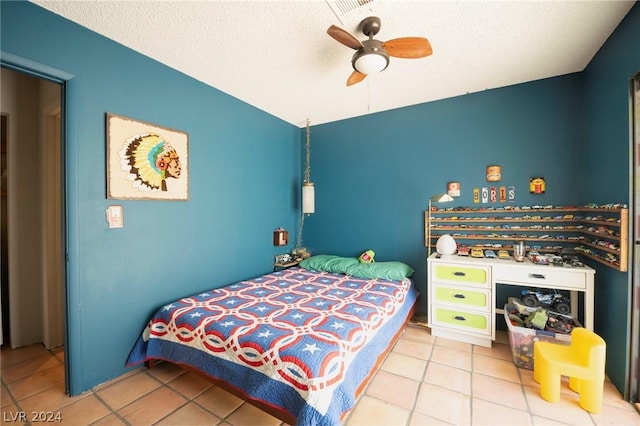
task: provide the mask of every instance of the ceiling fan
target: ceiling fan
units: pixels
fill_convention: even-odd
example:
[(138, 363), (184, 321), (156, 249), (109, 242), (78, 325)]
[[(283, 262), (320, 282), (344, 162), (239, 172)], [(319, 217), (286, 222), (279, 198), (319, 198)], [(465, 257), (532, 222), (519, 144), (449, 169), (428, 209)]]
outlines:
[(432, 48), (428, 40), (422, 37), (404, 37), (382, 42), (373, 38), (379, 32), (381, 25), (380, 18), (373, 16), (364, 19), (360, 24), (361, 30), (369, 39), (361, 42), (348, 32), (342, 28), (332, 25), (327, 29), (328, 34), (343, 45), (356, 50), (351, 60), (354, 70), (347, 80), (347, 87), (360, 82), (368, 75), (383, 71), (389, 65), (389, 57), (394, 57), (410, 59), (415, 58), (422, 58), (432, 54)]

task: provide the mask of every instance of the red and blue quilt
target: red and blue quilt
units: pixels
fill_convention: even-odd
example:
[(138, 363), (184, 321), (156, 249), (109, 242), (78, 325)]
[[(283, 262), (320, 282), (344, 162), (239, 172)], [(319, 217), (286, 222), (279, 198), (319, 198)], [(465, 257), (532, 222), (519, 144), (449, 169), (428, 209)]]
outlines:
[(378, 279), (361, 279), (342, 274), (312, 271), (296, 267), (204, 292), (169, 303), (157, 311), (144, 330), (130, 354), (127, 365), (131, 367), (147, 360), (160, 359), (191, 366), (212, 377), (223, 380), (253, 399), (286, 411), (296, 418), (299, 425), (339, 425), (342, 413), (353, 408), (357, 388), (375, 365), (377, 358), (387, 347), (391, 339), (403, 325), (418, 295), (410, 280), (394, 281)]

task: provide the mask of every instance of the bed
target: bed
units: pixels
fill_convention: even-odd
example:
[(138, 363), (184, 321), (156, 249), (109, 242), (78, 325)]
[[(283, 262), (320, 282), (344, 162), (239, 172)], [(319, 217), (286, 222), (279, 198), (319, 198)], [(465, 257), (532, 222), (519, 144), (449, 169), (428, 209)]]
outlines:
[(155, 313), (134, 345), (127, 361), (127, 367), (158, 360), (168, 361), (204, 374), (213, 382), (289, 424), (308, 425), (338, 425), (345, 414), (353, 408), (357, 397), (391, 348), (412, 316), (417, 295), (410, 277), (414, 270), (401, 262), (360, 263), (355, 259), (322, 254), (303, 261), (300, 266), (275, 272), (220, 288), (213, 289), (168, 303)]

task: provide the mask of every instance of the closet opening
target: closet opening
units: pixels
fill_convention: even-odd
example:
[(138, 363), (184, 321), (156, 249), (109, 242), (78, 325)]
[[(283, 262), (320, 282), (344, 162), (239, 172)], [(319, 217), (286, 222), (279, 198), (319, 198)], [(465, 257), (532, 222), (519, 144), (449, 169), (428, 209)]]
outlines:
[[(0, 341), (3, 348), (15, 349), (32, 345), (41, 345), (46, 349), (63, 357), (66, 345), (66, 317), (65, 298), (66, 284), (65, 261), (66, 245), (64, 143), (64, 82), (35, 73), (3, 62), (1, 67), (2, 101), (0, 110), (2, 146), (1, 153), (1, 277), (0, 307), (2, 314)], [(68, 390), (68, 369), (65, 362), (66, 389)]]

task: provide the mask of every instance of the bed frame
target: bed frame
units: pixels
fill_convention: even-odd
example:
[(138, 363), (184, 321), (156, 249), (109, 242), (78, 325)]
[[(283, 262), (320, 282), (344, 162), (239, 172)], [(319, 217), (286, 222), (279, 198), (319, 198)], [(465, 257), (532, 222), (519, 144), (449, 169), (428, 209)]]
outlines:
[[(221, 388), (267, 413), (290, 425), (297, 425), (297, 419), (288, 412), (250, 397), (242, 390), (225, 381), (210, 376), (201, 371), (182, 363), (175, 363), (186, 370), (197, 374), (205, 378), (217, 386)], [(374, 366), (367, 376), (358, 387), (356, 391), (356, 399), (360, 396), (371, 380), (406, 328), (414, 313), (418, 300), (418, 298), (410, 310), (402, 325), (392, 338), (386, 348), (378, 357)], [(152, 368), (157, 361), (149, 360), (144, 363), (148, 368)], [(345, 418), (349, 411), (345, 411), (341, 417), (341, 422)], [(161, 362), (171, 362), (162, 360)]]

